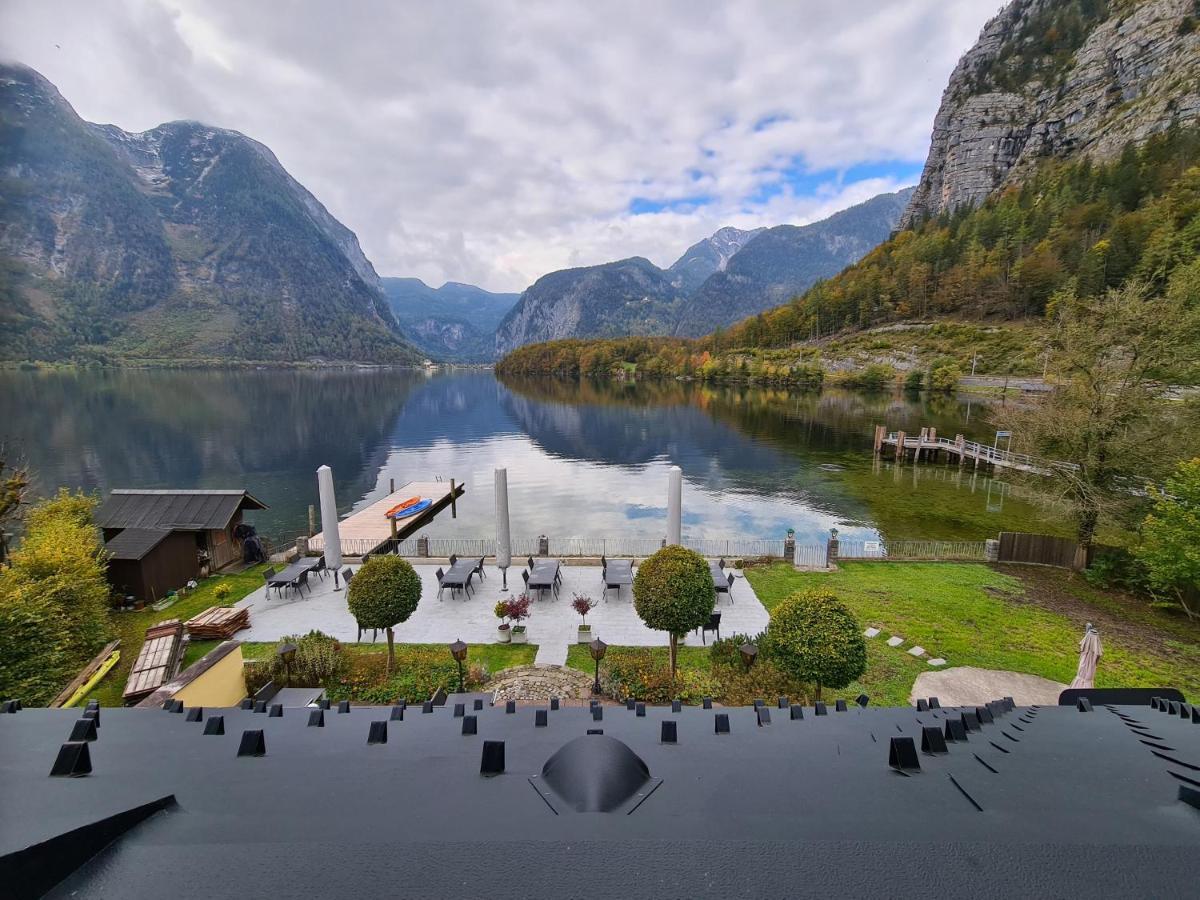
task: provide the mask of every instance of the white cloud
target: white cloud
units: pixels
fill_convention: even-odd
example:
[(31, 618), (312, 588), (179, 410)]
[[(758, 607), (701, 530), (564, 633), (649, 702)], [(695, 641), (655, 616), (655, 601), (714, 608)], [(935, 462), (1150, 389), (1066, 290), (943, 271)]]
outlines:
[[(996, 7), (996, 0), (846, 0), (838, 4), (781, 2), (533, 2), (357, 3), (148, 0), (7, 0), (0, 9), (0, 54), (32, 65), (54, 82), (83, 117), (141, 131), (169, 119), (197, 119), (244, 132), (270, 146), (284, 165), (354, 231), (380, 273), (474, 282), (496, 290), (519, 290), (549, 270), (638, 254), (666, 266), (688, 245), (727, 223), (746, 227), (811, 221), (898, 184), (894, 175), (923, 162), (934, 114), (948, 73)], [(635, 215), (628, 211), (634, 198), (666, 203), (702, 195), (706, 204)], [(794, 166), (832, 176), (791, 183), (761, 201), (763, 185), (780, 183), (780, 171)]]

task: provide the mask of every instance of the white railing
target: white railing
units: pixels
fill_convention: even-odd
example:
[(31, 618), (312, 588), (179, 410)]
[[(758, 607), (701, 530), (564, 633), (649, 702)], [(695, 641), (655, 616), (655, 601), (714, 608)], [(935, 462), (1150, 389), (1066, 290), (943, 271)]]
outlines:
[(873, 559), (899, 561), (947, 561), (952, 560), (975, 561), (986, 561), (986, 542), (978, 541), (893, 540), (863, 541), (842, 541), (838, 545), (838, 557), (842, 560), (866, 560)]
[[(454, 555), (465, 557), (494, 557), (496, 551), (494, 538), (432, 537), (426, 539), (411, 537), (396, 543), (371, 539), (341, 539), (342, 556), (359, 557), (365, 553), (394, 552), (407, 557), (425, 556), (442, 558)], [(546, 538), (548, 555), (556, 557), (622, 557), (645, 558), (660, 549), (664, 543), (661, 538), (634, 537), (551, 537)], [(714, 539), (693, 539), (685, 537), (682, 544), (706, 557), (727, 559), (768, 557), (783, 558), (784, 540)], [(513, 559), (539, 555), (541, 537), (516, 536), (510, 541)]]

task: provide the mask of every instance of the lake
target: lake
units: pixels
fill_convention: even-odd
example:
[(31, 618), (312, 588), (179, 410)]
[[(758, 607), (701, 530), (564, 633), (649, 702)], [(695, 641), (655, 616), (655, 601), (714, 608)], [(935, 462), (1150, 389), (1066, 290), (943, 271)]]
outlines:
[(0, 372), (0, 440), (31, 464), (41, 493), (63, 486), (104, 492), (113, 488), (245, 488), (271, 507), (251, 517), (264, 535), (289, 541), (306, 529), (308, 505), (317, 503), (316, 468), (331, 465), (342, 513), (363, 506), (409, 480), (457, 479), (467, 486), (454, 520), (447, 509), (425, 530), (431, 537), (493, 537), (493, 468), (507, 466), (513, 536), (660, 538), (665, 532), (667, 469), (678, 464), (684, 472), (684, 535), (696, 539), (780, 539), (793, 527), (800, 543), (823, 542), (832, 526), (849, 539), (983, 539), (1003, 529), (1064, 532), (1060, 514), (1022, 500), (1004, 480), (953, 465), (898, 466), (871, 458), (871, 433), (875, 422), (914, 432), (924, 425), (991, 443), (993, 433), (979, 399), (828, 390), (805, 392), (673, 382), (569, 382), (543, 378), (500, 383), (489, 371), (260, 370), (231, 371), (64, 370)]

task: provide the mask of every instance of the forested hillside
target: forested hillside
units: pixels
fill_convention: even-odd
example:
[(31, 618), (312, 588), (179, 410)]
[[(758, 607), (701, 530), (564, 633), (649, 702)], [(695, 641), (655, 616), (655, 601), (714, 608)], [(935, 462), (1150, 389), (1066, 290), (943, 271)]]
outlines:
[[(636, 366), (640, 371), (717, 377), (740, 374), (786, 380), (811, 380), (830, 335), (914, 320), (949, 320), (983, 326), (1045, 320), (1058, 290), (1073, 284), (1078, 296), (1092, 296), (1136, 278), (1145, 280), (1155, 293), (1173, 289), (1200, 298), (1200, 129), (1171, 128), (1136, 147), (1131, 144), (1112, 162), (1045, 160), (1028, 180), (992, 195), (978, 208), (962, 207), (926, 220), (890, 239), (838, 276), (818, 284), (788, 304), (698, 340), (559, 342), (522, 348), (503, 361), (499, 372), (607, 372)], [(969, 365), (973, 347), (966, 341), (956, 362)]]

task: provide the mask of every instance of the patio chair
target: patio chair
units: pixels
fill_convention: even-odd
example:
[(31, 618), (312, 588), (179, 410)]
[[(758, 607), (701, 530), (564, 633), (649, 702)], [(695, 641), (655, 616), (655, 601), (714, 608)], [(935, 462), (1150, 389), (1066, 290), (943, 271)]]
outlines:
[(527, 557), (527, 565), (529, 570), (532, 571), (534, 567), (534, 560), (532, 556)]
[(701, 627), (702, 644), (706, 644), (705, 634), (710, 631), (715, 632), (717, 639), (720, 640), (720, 633), (719, 631), (721, 619), (721, 612), (715, 612), (710, 615), (709, 621)]
[(481, 556), (479, 559), (478, 563), (474, 569), (472, 574), (478, 574), (482, 582), (486, 577), (484, 566), (485, 557)]
[(445, 572), (443, 568), (439, 567), (435, 573), (439, 588), (437, 596), (440, 602), (442, 598), (443, 583), (442, 585)]
[(729, 597), (731, 604), (734, 602), (732, 596), (732, 587), (735, 579), (733, 574), (731, 572), (728, 576), (728, 582), (723, 584), (719, 582), (715, 585), (715, 590), (718, 595), (724, 593)]
[(328, 570), (325, 556), (323, 554), (318, 560), (316, 564), (310, 572), (323, 578), (328, 574)]
[[(361, 625), (356, 618), (356, 625), (358, 630), (358, 634), (356, 639), (356, 643), (360, 643), (364, 629), (362, 625)], [(372, 629), (372, 643), (376, 642), (376, 638), (378, 629)]]
[[(276, 575), (276, 571), (273, 567), (269, 567), (263, 572), (264, 582), (265, 582), (268, 596), (271, 588), (271, 579)], [(279, 590), (278, 586), (276, 586), (277, 594)]]
[(457, 554), (451, 554), (449, 558), (449, 562), (451, 566), (455, 565), (458, 559)]
[(718, 563), (718, 567), (722, 570), (724, 570), (726, 564), (724, 559), (723, 557), (719, 559)]
[(308, 584), (308, 580), (309, 572), (306, 570), (300, 573), (297, 578), (292, 581), (291, 586), (294, 587), (301, 596), (304, 589), (307, 589), (311, 596), (311, 588)]
[(344, 583), (348, 586), (353, 576), (353, 572), (348, 565), (346, 568), (342, 570), (342, 576)]

